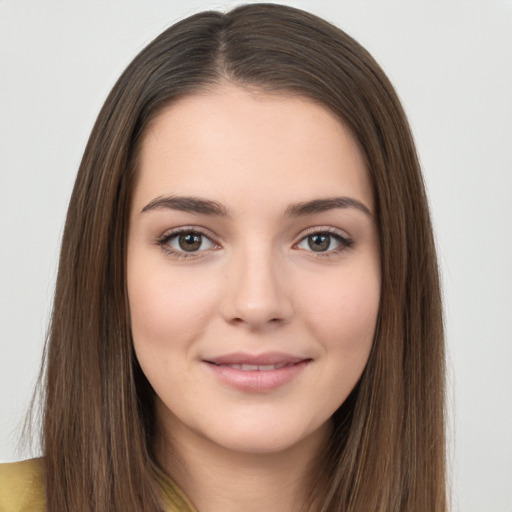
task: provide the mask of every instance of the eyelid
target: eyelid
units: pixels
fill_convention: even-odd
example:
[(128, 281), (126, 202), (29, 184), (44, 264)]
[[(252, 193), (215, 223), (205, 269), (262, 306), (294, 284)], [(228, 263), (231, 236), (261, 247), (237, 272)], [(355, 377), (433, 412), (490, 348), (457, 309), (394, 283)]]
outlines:
[[(195, 258), (202, 257), (206, 253), (212, 250), (216, 250), (221, 247), (215, 239), (208, 231), (203, 228), (196, 226), (181, 226), (181, 227), (169, 229), (157, 238), (156, 243), (163, 251), (170, 255), (179, 259), (182, 258)], [(178, 250), (168, 245), (168, 242), (175, 237), (185, 233), (193, 233), (198, 234), (208, 239), (215, 247), (207, 249), (189, 252)]]
[(333, 249), (326, 251), (316, 251), (304, 249), (299, 249), (311, 254), (315, 257), (330, 257), (340, 253), (353, 246), (354, 242), (351, 236), (339, 229), (326, 226), (314, 226), (303, 231), (300, 235), (300, 237), (293, 247), (297, 247), (304, 239), (314, 234), (326, 234), (331, 236), (338, 240), (340, 246), (335, 249)]
[(329, 226), (323, 226), (315, 226), (308, 228), (302, 232), (301, 232), (299, 241), (308, 236), (314, 234), (325, 233), (329, 234), (336, 235), (344, 239), (352, 241), (351, 237), (347, 233), (340, 229)]

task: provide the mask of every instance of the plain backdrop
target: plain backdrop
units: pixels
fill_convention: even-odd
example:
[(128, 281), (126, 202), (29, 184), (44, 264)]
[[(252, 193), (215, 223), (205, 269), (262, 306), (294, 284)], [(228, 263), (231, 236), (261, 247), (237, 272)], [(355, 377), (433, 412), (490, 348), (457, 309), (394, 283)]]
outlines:
[[(323, 1), (282, 1), (307, 10), (334, 22), (368, 48), (390, 76), (410, 118), (425, 175), (435, 226), (443, 280), (449, 365), (449, 460), (454, 512), (512, 512), (512, 162), (512, 0), (391, 0)], [(171, 0), (101, 1), (0, 0), (0, 461), (11, 461), (24, 456), (16, 449), (21, 424), (37, 375), (52, 298), (62, 226), (74, 177), (92, 124), (113, 82), (139, 50), (171, 23), (202, 9), (229, 9), (235, 2)]]

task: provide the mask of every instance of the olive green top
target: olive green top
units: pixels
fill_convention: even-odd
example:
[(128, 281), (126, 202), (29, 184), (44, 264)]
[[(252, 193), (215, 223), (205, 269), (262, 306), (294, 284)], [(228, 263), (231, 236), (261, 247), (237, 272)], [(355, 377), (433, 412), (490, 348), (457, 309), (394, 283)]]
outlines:
[[(46, 504), (42, 471), (41, 459), (31, 459), (20, 462), (0, 464), (0, 512), (44, 512)], [(194, 512), (194, 508), (178, 487), (170, 479), (161, 482), (167, 512)]]

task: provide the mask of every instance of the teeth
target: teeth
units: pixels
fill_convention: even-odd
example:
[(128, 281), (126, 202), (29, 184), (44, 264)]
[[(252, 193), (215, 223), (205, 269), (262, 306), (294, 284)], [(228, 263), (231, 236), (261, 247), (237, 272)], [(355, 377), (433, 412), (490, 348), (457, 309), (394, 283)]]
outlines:
[(238, 370), (247, 371), (269, 371), (279, 369), (284, 367), (288, 364), (284, 363), (278, 364), (261, 365), (241, 364), (232, 364), (220, 365), (225, 366)]

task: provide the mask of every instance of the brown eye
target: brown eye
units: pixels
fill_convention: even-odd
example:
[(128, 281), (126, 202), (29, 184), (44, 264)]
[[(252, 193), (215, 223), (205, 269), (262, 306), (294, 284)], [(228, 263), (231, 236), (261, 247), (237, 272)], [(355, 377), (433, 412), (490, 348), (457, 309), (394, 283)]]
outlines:
[(310, 249), (316, 252), (322, 252), (328, 250), (331, 243), (331, 236), (324, 234), (315, 234), (307, 237), (308, 245)]
[(219, 247), (207, 236), (198, 231), (186, 231), (184, 230), (165, 235), (157, 243), (167, 251), (177, 255), (187, 256), (187, 254), (200, 253), (210, 249), (214, 249)]
[(349, 238), (337, 232), (335, 233), (318, 231), (320, 232), (314, 232), (301, 239), (297, 246), (298, 248), (321, 255), (330, 255), (338, 253), (353, 245), (353, 241)]
[(179, 248), (187, 252), (191, 252), (196, 251), (201, 247), (202, 241), (202, 235), (195, 233), (188, 233), (179, 235), (178, 240)]

